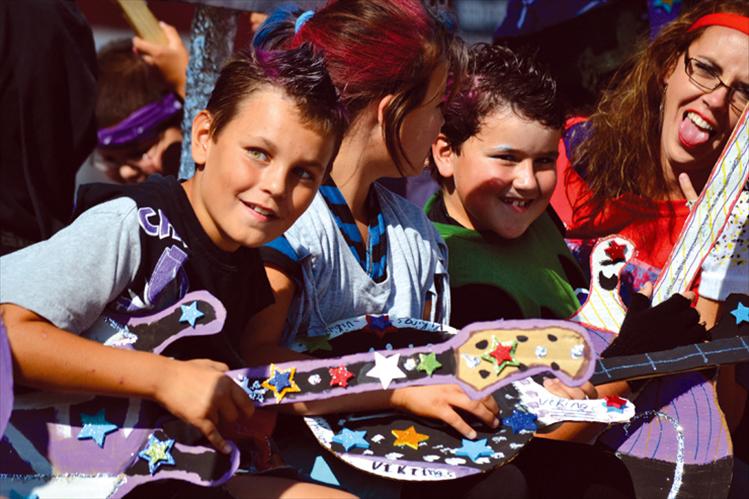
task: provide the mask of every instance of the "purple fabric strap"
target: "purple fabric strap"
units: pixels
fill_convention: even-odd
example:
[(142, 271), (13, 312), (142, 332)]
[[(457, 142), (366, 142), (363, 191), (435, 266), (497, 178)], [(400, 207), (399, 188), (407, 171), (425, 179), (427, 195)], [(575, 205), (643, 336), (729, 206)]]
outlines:
[(148, 104), (135, 111), (122, 121), (110, 127), (98, 130), (98, 147), (107, 147), (120, 146), (134, 141), (146, 136), (162, 123), (174, 116), (182, 110), (183, 105), (179, 98), (173, 93), (169, 93), (160, 100)]

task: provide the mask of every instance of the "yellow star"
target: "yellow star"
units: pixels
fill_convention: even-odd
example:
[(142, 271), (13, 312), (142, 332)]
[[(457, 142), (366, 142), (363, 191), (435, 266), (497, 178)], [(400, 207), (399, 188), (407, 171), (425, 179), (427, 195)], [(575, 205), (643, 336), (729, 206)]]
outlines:
[(287, 393), (300, 392), (301, 390), (294, 380), (295, 368), (292, 367), (284, 371), (283, 369), (278, 369), (274, 364), (270, 364), (271, 371), (269, 376), (261, 385), (273, 393), (278, 404), (282, 400)]
[(397, 438), (393, 444), (395, 446), (407, 446), (417, 451), (420, 443), (429, 439), (428, 435), (418, 433), (413, 425), (405, 430), (391, 430), (391, 433)]

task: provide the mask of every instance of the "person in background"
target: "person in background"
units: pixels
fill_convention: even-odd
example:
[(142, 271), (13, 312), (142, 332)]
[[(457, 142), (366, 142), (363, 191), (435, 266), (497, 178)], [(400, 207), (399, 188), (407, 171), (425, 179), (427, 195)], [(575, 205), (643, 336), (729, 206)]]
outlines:
[(0, 139), (0, 256), (50, 237), (67, 224), (73, 211), (75, 174), (96, 145), (95, 105), (96, 95), (96, 57), (92, 32), (73, 0), (0, 1), (0, 107), (6, 112)]

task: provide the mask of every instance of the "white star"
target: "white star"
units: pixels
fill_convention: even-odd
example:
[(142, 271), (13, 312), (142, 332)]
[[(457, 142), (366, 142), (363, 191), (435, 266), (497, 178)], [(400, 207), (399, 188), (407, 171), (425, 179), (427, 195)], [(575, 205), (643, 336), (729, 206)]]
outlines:
[(375, 367), (366, 373), (366, 376), (380, 379), (383, 389), (388, 389), (391, 382), (395, 379), (405, 378), (406, 374), (398, 368), (398, 363), (400, 354), (396, 354), (386, 358), (378, 352), (374, 352), (375, 358)]

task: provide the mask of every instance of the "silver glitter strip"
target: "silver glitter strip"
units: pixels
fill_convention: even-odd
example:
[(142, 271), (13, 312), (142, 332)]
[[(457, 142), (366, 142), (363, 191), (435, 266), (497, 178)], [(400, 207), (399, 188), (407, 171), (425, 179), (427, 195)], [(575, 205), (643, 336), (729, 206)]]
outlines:
[(676, 499), (682, 483), (684, 468), (684, 450), (685, 446), (684, 431), (678, 420), (669, 415), (659, 411), (650, 410), (635, 415), (623, 428), (625, 435), (629, 436), (629, 429), (631, 425), (635, 420), (655, 416), (662, 418), (669, 422), (673, 427), (675, 431), (677, 440), (677, 451), (673, 481), (671, 488), (668, 495), (668, 499)]
[(186, 95), (182, 123), (183, 141), (179, 174), (180, 179), (187, 179), (193, 175), (195, 167), (191, 154), (191, 138), (190, 134), (193, 118), (206, 106), (222, 64), (232, 53), (237, 26), (236, 11), (217, 7), (197, 6), (193, 19), (189, 44), (189, 58), (186, 83)]

